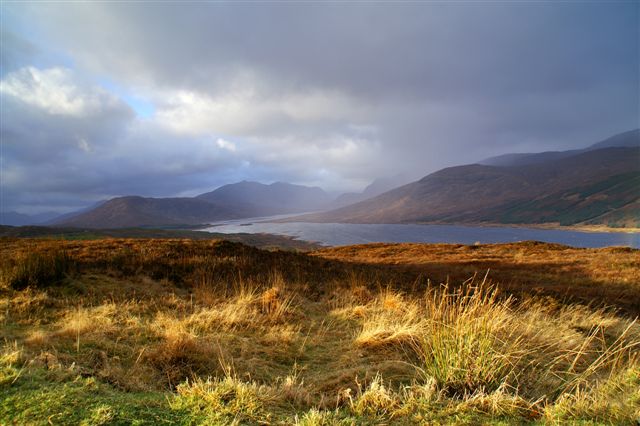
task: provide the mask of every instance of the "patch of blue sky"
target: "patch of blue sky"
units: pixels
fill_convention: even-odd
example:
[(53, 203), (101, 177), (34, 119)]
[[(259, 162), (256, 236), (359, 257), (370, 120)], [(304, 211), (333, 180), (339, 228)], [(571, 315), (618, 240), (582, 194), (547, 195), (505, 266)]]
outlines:
[(119, 85), (112, 80), (107, 78), (101, 78), (97, 81), (103, 88), (121, 99), (129, 105), (140, 118), (150, 118), (155, 114), (156, 108), (152, 102), (142, 96), (135, 94)]
[(144, 118), (148, 118), (152, 117), (155, 113), (156, 109), (154, 104), (146, 99), (133, 95), (125, 94), (120, 97), (128, 104), (129, 104), (139, 117)]

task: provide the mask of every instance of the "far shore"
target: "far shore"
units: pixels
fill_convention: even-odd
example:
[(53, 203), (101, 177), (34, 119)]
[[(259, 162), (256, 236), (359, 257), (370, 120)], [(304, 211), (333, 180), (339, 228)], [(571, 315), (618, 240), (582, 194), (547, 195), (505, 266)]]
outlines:
[(627, 233), (631, 234), (636, 233), (640, 233), (640, 228), (627, 228), (611, 227), (604, 225), (561, 225), (557, 223), (519, 224), (492, 223), (488, 222), (476, 223), (454, 223), (432, 222), (416, 222), (413, 224), (436, 225), (472, 226), (487, 227), (527, 228), (553, 230), (557, 230), (574, 231), (598, 233), (602, 232), (619, 233)]
[(334, 223), (357, 224), (397, 224), (432, 225), (466, 226), (473, 227), (491, 227), (522, 228), (573, 231), (599, 233), (603, 232), (614, 233), (624, 233), (629, 234), (640, 233), (640, 228), (636, 227), (612, 227), (604, 225), (561, 225), (558, 223), (522, 223), (518, 224), (510, 223), (479, 222), (480, 223), (466, 222), (412, 222), (390, 223), (365, 223), (347, 221), (343, 222), (323, 222), (304, 220), (304, 216), (293, 216), (286, 218), (282, 218), (275, 220), (261, 220), (260, 222), (276, 223), (297, 222), (320, 223)]

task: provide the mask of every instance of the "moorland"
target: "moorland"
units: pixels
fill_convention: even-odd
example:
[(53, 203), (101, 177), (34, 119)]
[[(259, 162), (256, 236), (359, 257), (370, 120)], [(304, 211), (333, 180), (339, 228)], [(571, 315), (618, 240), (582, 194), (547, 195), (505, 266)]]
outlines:
[(376, 244), (329, 248), (263, 249), (232, 241), (167, 238), (117, 238), (103, 234), (99, 239), (3, 238), (0, 244), (0, 338), (0, 424), (469, 424), (636, 424), (640, 415), (640, 289), (640, 251), (628, 248), (581, 249), (535, 242), (487, 245)]

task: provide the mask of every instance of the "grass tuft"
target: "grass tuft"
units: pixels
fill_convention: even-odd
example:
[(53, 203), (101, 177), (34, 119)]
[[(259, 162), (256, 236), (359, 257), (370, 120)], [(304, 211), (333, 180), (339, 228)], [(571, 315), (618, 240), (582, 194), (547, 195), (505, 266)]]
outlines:
[(272, 388), (252, 382), (241, 381), (228, 370), (224, 377), (204, 380), (200, 379), (185, 382), (177, 387), (177, 395), (172, 404), (173, 409), (186, 409), (204, 414), (206, 419), (205, 423), (216, 423), (233, 421), (237, 423), (253, 422), (267, 423), (270, 417), (265, 407), (277, 400), (278, 396)]
[(75, 264), (69, 254), (63, 250), (54, 250), (56, 251), (41, 253), (42, 252), (29, 253), (18, 259), (8, 277), (8, 284), (10, 288), (18, 290), (24, 289), (28, 287), (43, 288), (57, 284), (75, 269)]
[[(473, 246), (449, 245), (370, 245), (322, 250), (311, 254), (259, 250), (238, 244), (206, 241), (162, 240), (40, 241), (7, 240), (0, 247), (0, 272), (5, 285), (13, 276), (40, 277), (24, 285), (0, 286), (0, 337), (5, 343), (0, 353), (0, 424), (297, 424), (301, 425), (356, 424), (506, 424), (538, 423), (633, 424), (640, 415), (640, 328), (633, 310), (640, 293), (640, 251), (614, 249), (580, 250), (535, 243)], [(61, 266), (46, 280), (42, 267), (58, 253), (64, 253), (68, 266)], [(490, 265), (494, 282), (476, 278)], [(591, 304), (581, 303), (586, 288)]]

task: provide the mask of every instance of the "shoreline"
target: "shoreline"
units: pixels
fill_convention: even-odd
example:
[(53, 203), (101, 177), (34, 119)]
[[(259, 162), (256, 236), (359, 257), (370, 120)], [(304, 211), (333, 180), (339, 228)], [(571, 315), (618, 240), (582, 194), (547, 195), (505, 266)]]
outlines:
[(616, 228), (603, 225), (561, 225), (554, 223), (528, 224), (511, 224), (486, 222), (478, 223), (454, 223), (432, 222), (408, 222), (405, 224), (432, 225), (445, 225), (458, 226), (481, 227), (515, 228), (523, 228), (547, 230), (554, 230), (573, 231), (595, 233), (611, 233), (634, 234), (640, 233), (640, 228)]
[(302, 220), (292, 220), (301, 216), (293, 216), (290, 218), (283, 218), (276, 220), (263, 220), (258, 222), (267, 223), (326, 223), (377, 225), (431, 225), (454, 226), (479, 227), (513, 228), (551, 230), (572, 231), (594, 233), (638, 234), (640, 234), (640, 227), (626, 228), (617, 228), (604, 225), (561, 225), (557, 223), (545, 223), (529, 224), (525, 223), (515, 224), (487, 222), (467, 222), (438, 222), (434, 221), (424, 222), (406, 222), (386, 223), (364, 222), (353, 222), (349, 221), (341, 222), (325, 222)]

